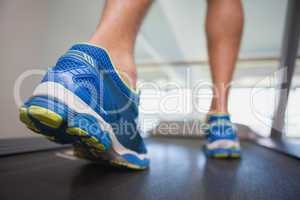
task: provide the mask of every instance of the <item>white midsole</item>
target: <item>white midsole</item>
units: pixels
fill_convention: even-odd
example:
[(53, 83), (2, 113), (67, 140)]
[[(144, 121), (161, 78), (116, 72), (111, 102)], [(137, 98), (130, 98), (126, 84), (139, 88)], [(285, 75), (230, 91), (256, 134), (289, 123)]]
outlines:
[(128, 154), (132, 154), (136, 156), (140, 159), (142, 160), (146, 158), (148, 158), (147, 154), (139, 154), (129, 149), (128, 149), (121, 144), (116, 137), (111, 126), (111, 125), (104, 121), (104, 119), (91, 108), (82, 100), (76, 95), (74, 95), (71, 91), (67, 89), (62, 85), (58, 83), (52, 82), (44, 82), (40, 84), (39, 84), (33, 93), (33, 96), (47, 96), (52, 97), (58, 100), (68, 106), (69, 108), (78, 113), (85, 113), (94, 116), (98, 121), (100, 125), (103, 130), (109, 133), (110, 138), (112, 142), (112, 147), (114, 151), (121, 155)]
[(226, 149), (233, 148), (240, 149), (240, 145), (238, 141), (236, 141), (221, 139), (223, 140), (218, 140), (211, 143), (206, 144), (206, 148), (210, 150), (216, 149), (218, 148), (222, 148)]

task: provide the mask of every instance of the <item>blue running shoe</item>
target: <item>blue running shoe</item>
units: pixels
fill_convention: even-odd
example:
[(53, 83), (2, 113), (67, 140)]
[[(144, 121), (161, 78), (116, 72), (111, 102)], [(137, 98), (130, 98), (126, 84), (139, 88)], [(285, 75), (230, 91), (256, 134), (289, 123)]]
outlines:
[(106, 50), (89, 44), (76, 44), (61, 57), (60, 57), (55, 66), (49, 69), (41, 82), (36, 88), (32, 96), (20, 109), (20, 120), (27, 125), (27, 127), (35, 132), (43, 135), (52, 141), (63, 144), (74, 144), (75, 156), (95, 161), (107, 163), (113, 165), (126, 167), (132, 169), (146, 169), (149, 165), (150, 161), (148, 157), (146, 148), (142, 138), (138, 124), (138, 116), (139, 94), (129, 88), (123, 81), (114, 67)]
[(230, 116), (226, 114), (211, 114), (213, 115), (209, 115), (207, 119), (208, 129), (206, 130), (207, 134), (207, 138), (208, 142), (205, 146), (206, 153), (208, 157), (219, 158), (240, 158), (241, 154), (240, 145), (238, 138), (236, 134), (236, 128), (230, 119)]

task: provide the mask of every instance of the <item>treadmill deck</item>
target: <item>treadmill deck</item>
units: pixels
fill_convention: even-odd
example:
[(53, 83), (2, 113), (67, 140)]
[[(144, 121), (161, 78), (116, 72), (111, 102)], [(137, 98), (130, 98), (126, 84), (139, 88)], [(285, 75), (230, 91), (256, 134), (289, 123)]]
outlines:
[(151, 199), (155, 200), (178, 199), (182, 200), (203, 199), (207, 200), (226, 199), (299, 199), (300, 195), (300, 161), (272, 151), (248, 142), (242, 142), (242, 160), (223, 160), (207, 159), (202, 151), (203, 141), (198, 139), (152, 138), (146, 140), (151, 159), (151, 167), (148, 171), (134, 172), (122, 169), (104, 167), (87, 161), (76, 159), (70, 155), (70, 149), (26, 154), (0, 158), (0, 200), (29, 199), (57, 200), (64, 199), (84, 200), (91, 199), (132, 199)]

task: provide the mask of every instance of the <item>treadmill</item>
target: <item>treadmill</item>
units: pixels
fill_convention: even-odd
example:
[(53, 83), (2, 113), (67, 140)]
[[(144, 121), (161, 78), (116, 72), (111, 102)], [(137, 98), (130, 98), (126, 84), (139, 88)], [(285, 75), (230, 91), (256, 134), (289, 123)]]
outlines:
[(261, 138), (253, 140), (242, 140), (241, 145), (243, 150), (241, 159), (227, 160), (207, 159), (201, 149), (205, 141), (198, 138), (186, 138), (154, 136), (145, 139), (151, 159), (150, 170), (134, 172), (129, 170), (108, 167), (75, 158), (72, 154), (72, 147), (56, 145), (41, 138), (15, 139), (8, 139), (0, 140), (0, 200), (38, 199), (49, 200), (79, 200), (98, 199), (163, 200), (174, 199), (187, 200), (202, 199), (206, 200), (225, 199), (234, 199), (238, 200), (245, 199), (270, 199), (274, 200), (293, 199), (300, 200), (300, 142), (296, 140), (287, 140), (283, 135), (284, 117), (298, 50), (300, 30), (300, 1), (294, 0), (289, 0), (282, 51), (280, 69), (287, 67), (281, 75), (283, 81), (278, 89), (287, 89), (278, 94), (279, 102), (275, 110), (273, 128), (270, 138)]

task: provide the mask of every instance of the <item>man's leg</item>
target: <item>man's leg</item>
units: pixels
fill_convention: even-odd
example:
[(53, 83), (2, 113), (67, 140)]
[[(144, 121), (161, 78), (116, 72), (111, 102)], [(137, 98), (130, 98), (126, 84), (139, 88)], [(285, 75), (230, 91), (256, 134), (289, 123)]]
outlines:
[(151, 4), (152, 0), (140, 0), (136, 1), (128, 0), (107, 0), (101, 19), (96, 31), (90, 39), (89, 42), (90, 43), (106, 48), (110, 54), (113, 61), (116, 67), (121, 75), (124, 79), (132, 88), (136, 88), (136, 66), (134, 60), (134, 48), (137, 35), (138, 32), (144, 17)]
[(241, 0), (208, 0), (208, 8), (206, 22), (206, 28), (209, 60), (211, 71), (213, 84), (213, 101), (212, 99), (210, 110), (207, 117), (207, 121), (211, 128), (208, 131), (208, 143), (206, 146), (208, 156), (220, 158), (232, 157), (233, 158), (240, 157), (240, 148), (238, 139), (236, 135), (236, 130), (231, 122), (230, 116), (228, 113), (228, 100), (229, 88), (239, 51), (239, 50), (243, 27), (243, 12)]
[(144, 169), (148, 167), (150, 162), (146, 148), (137, 125), (139, 96), (134, 90), (136, 82), (136, 68), (134, 62), (134, 43), (143, 18), (151, 3), (151, 0), (107, 0), (103, 15), (95, 33), (87, 43), (74, 44), (64, 55), (60, 57), (54, 67), (49, 70), (35, 90), (33, 95), (24, 104), (20, 109), (20, 119), (28, 128), (58, 143), (74, 145), (75, 155), (78, 157), (133, 169)]
[(206, 22), (206, 26), (209, 60), (214, 88), (213, 92), (214, 96), (211, 104), (210, 111), (212, 113), (219, 112), (224, 113), (228, 113), (228, 102), (229, 86), (231, 81), (239, 51), (241, 38), (243, 29), (243, 12), (241, 0), (208, 0), (208, 8)]

